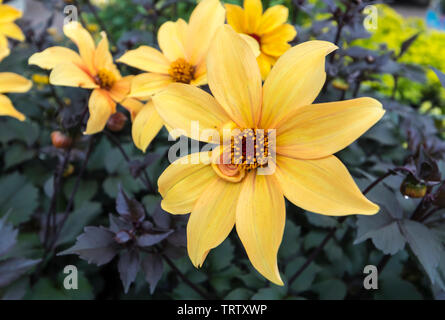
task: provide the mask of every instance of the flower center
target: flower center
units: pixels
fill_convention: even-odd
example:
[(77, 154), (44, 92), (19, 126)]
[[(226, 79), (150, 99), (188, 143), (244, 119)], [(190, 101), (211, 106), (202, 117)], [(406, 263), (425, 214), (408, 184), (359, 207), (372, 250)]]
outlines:
[(237, 130), (232, 134), (229, 148), (228, 144), (222, 148), (226, 151), (221, 154), (219, 164), (213, 164), (213, 168), (219, 176), (228, 181), (235, 182), (241, 181), (244, 177), (246, 172), (260, 168), (267, 167), (269, 158), (271, 154), (269, 147), (269, 139), (268, 135), (264, 133), (264, 130), (256, 129), (244, 129), (240, 130)]
[(115, 76), (112, 72), (105, 69), (101, 69), (95, 77), (95, 80), (98, 85), (103, 89), (110, 90), (114, 85), (116, 81), (116, 77)]
[(175, 82), (178, 82), (188, 84), (194, 79), (194, 76), (195, 68), (183, 58), (179, 58), (170, 65), (169, 73)]
[(261, 47), (261, 40), (260, 36), (259, 36), (255, 34), (247, 34), (256, 40)]

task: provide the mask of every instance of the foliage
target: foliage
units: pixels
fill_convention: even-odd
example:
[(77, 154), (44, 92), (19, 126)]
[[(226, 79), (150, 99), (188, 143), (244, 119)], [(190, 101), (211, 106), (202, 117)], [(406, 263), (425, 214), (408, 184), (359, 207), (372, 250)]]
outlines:
[[(338, 154), (368, 197), (383, 208), (378, 215), (341, 218), (323, 216), (307, 212), (287, 202), (287, 223), (278, 258), (285, 286), (278, 287), (264, 280), (252, 267), (239, 240), (233, 235), (212, 251), (201, 269), (195, 269), (185, 253), (187, 215), (178, 217), (166, 214), (159, 206), (161, 198), (156, 191), (156, 181), (168, 164), (165, 155), (171, 143), (164, 128), (144, 154), (133, 146), (129, 123), (119, 133), (108, 130), (93, 136), (82, 136), (80, 128), (84, 127), (83, 114), (88, 96), (88, 91), (48, 85), (43, 70), (26, 65), (31, 54), (51, 46), (69, 44), (59, 32), (47, 31), (54, 16), (37, 27), (25, 19), (18, 21), (27, 38), (23, 44), (13, 43), (12, 54), (0, 64), (0, 70), (16, 72), (34, 80), (35, 85), (30, 93), (9, 95), (18, 109), (27, 116), (26, 122), (0, 117), (0, 296), (6, 299), (194, 299), (211, 298), (234, 299), (430, 299), (441, 295), (445, 289), (445, 143), (443, 139), (442, 114), (429, 112), (436, 106), (445, 111), (440, 83), (434, 73), (444, 82), (445, 63), (440, 51), (445, 41), (444, 33), (428, 30), (418, 19), (407, 22), (387, 7), (380, 7), (379, 29), (372, 35), (363, 28), (363, 10), (369, 1), (263, 1), (263, 5), (282, 3), (290, 9), (290, 21), (299, 31), (294, 44), (313, 39), (334, 41), (341, 48), (327, 58), (327, 81), (318, 102), (353, 98), (366, 95), (378, 98), (386, 110), (385, 118), (351, 146)], [(103, 26), (107, 29), (115, 58), (141, 44), (157, 46), (155, 34), (164, 21), (187, 18), (196, 3), (192, 1), (114, 0), (96, 7), (88, 1), (75, 1), (80, 8), (81, 17), (98, 38)], [(363, 267), (370, 264), (378, 265), (381, 272), (378, 291), (363, 289)], [(72, 264), (79, 268), (79, 289), (75, 293), (63, 288), (63, 267)], [(51, 132), (58, 130), (73, 139), (71, 148), (55, 148), (51, 142)], [(49, 13), (64, 7), (62, 0), (44, 2)], [(121, 65), (124, 74), (135, 74), (133, 69)], [(426, 113), (423, 104), (427, 101), (432, 104)]]

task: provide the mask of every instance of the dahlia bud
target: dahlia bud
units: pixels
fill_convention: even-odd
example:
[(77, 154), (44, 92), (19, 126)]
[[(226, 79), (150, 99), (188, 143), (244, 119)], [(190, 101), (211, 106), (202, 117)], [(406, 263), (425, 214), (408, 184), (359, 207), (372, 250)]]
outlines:
[(62, 149), (66, 149), (70, 147), (71, 146), (73, 141), (72, 138), (59, 131), (55, 131), (51, 133), (51, 137), (52, 143), (54, 147)]
[(120, 112), (116, 112), (110, 117), (107, 123), (107, 127), (110, 131), (117, 132), (121, 131), (124, 127), (128, 119), (126, 115)]
[(400, 189), (401, 192), (404, 196), (412, 198), (423, 198), (425, 195), (427, 191), (427, 186), (424, 184), (420, 182), (416, 182), (411, 179), (408, 176), (402, 183)]

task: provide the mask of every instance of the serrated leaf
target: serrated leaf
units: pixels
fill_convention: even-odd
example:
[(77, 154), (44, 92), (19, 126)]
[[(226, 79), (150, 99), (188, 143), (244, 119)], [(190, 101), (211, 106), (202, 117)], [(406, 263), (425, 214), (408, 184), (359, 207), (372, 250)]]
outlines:
[(16, 244), (17, 240), (17, 238), (18, 230), (15, 230), (11, 224), (7, 223), (8, 214), (4, 216), (4, 217), (0, 219), (0, 257), (5, 254)]
[(118, 264), (118, 268), (121, 280), (124, 287), (124, 292), (127, 293), (131, 284), (135, 281), (137, 274), (139, 270), (139, 254), (134, 250), (128, 250), (121, 253)]
[(72, 247), (62, 252), (58, 253), (58, 255), (78, 254), (80, 258), (84, 259), (89, 263), (93, 263), (99, 266), (107, 263), (111, 261), (117, 253), (116, 243), (113, 238), (114, 237), (114, 233), (102, 227), (94, 227), (90, 226), (84, 228), (84, 233), (78, 237), (76, 244)]
[(120, 186), (116, 202), (116, 211), (124, 218), (128, 221), (136, 223), (145, 220), (145, 210), (142, 204), (138, 202), (138, 201), (134, 199), (130, 199), (127, 195), (123, 190)]
[(146, 281), (150, 284), (150, 292), (152, 295), (158, 283), (162, 276), (164, 268), (162, 258), (156, 254), (148, 253), (142, 262), (142, 269), (144, 272)]
[(39, 263), (41, 259), (36, 260), (32, 260), (23, 258), (11, 258), (0, 262), (0, 288), (8, 285), (17, 279), (38, 263)]
[(159, 243), (168, 237), (173, 231), (174, 230), (171, 230), (167, 232), (157, 233), (146, 233), (142, 235), (137, 238), (137, 242), (138, 246), (143, 247), (149, 247)]
[(313, 290), (318, 293), (321, 300), (342, 300), (346, 296), (347, 290), (346, 286), (341, 280), (335, 279), (330, 279), (314, 284), (312, 287)]
[(252, 298), (253, 293), (251, 290), (244, 288), (237, 288), (228, 293), (224, 299), (227, 300), (239, 300), (237, 301), (244, 300), (248, 300), (251, 296)]
[(441, 257), (444, 253), (443, 244), (437, 236), (435, 232), (424, 225), (415, 221), (409, 220), (404, 220), (401, 224), (401, 228), (404, 235), (413, 252), (417, 257), (431, 280), (432, 284), (438, 284), (444, 287), (444, 284), (437, 269), (440, 263)]

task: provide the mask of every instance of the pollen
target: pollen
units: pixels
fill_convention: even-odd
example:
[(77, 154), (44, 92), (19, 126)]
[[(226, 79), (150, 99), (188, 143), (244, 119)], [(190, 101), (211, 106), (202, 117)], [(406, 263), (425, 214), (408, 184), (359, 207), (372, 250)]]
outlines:
[(101, 69), (98, 73), (95, 78), (97, 84), (103, 89), (110, 90), (114, 85), (116, 81), (116, 78), (114, 74), (110, 71), (105, 69)]
[(195, 68), (183, 58), (179, 58), (170, 65), (169, 73), (175, 82), (178, 82), (188, 84), (194, 79), (194, 76)]
[(252, 129), (244, 129), (240, 132), (232, 137), (231, 146), (231, 161), (233, 165), (236, 165), (242, 169), (248, 171), (261, 167), (267, 166), (269, 154), (269, 143), (267, 134), (264, 133), (264, 130)]

